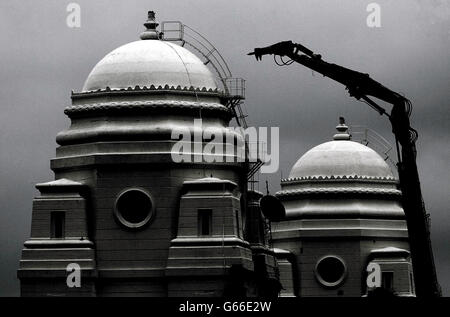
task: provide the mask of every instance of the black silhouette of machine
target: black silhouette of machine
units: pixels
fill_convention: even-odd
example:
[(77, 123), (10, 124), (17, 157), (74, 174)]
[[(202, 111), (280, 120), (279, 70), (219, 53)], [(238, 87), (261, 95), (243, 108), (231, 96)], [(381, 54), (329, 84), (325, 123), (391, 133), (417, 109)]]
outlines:
[[(274, 55), (275, 62), (279, 65), (289, 65), (296, 62), (311, 69), (344, 85), (348, 91), (351, 97), (364, 101), (381, 115), (386, 115), (391, 123), (396, 142), (398, 161), (397, 165), (402, 193), (402, 203), (406, 215), (416, 291), (417, 297), (438, 297), (442, 295), (437, 279), (430, 237), (430, 224), (429, 216), (426, 212), (422, 196), (416, 160), (416, 143), (418, 132), (411, 127), (409, 118), (412, 110), (411, 102), (406, 98), (398, 93), (391, 90), (374, 80), (367, 74), (356, 71), (322, 60), (321, 55), (315, 54), (305, 46), (288, 41), (284, 41), (264, 48), (256, 48), (249, 55), (255, 55), (257, 60), (261, 60), (263, 55)], [(373, 101), (369, 96), (379, 99), (393, 105), (390, 113)]]

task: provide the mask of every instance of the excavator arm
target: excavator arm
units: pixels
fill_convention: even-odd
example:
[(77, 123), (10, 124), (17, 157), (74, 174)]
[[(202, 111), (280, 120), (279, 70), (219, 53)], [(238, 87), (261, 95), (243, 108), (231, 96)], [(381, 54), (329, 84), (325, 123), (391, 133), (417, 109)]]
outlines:
[[(416, 293), (418, 297), (439, 297), (441, 293), (436, 274), (429, 230), (429, 219), (424, 206), (416, 160), (416, 148), (417, 132), (410, 125), (411, 104), (409, 100), (401, 95), (389, 89), (373, 79), (367, 74), (352, 70), (339, 65), (325, 62), (322, 57), (304, 46), (286, 40), (264, 48), (256, 48), (249, 55), (253, 55), (260, 61), (264, 55), (270, 55), (279, 56), (284, 66), (294, 62), (298, 63), (310, 69), (344, 85), (352, 97), (363, 100), (373, 108), (381, 115), (385, 115), (389, 118), (396, 141), (398, 158), (398, 168), (400, 183), (400, 188), (402, 192), (402, 202), (406, 217), (414, 274)], [(374, 97), (392, 105), (390, 114), (369, 97)], [(286, 62), (281, 58), (288, 57), (290, 60)]]

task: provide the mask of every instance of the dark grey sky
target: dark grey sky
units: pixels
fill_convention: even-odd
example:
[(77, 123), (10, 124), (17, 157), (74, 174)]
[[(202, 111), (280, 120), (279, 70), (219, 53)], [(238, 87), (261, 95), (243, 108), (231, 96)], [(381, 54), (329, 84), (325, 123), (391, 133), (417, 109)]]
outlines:
[(280, 126), (280, 173), (267, 177), (272, 191), (278, 190), (280, 174), (286, 176), (298, 157), (314, 146), (330, 139), (339, 116), (345, 116), (349, 124), (368, 126), (391, 140), (389, 123), (364, 104), (350, 99), (343, 87), (298, 65), (280, 68), (270, 58), (257, 62), (245, 54), (255, 47), (268, 45), (283, 40), (291, 40), (304, 44), (328, 60), (367, 73), (390, 88), (407, 96), (415, 106), (411, 124), (419, 131), (418, 162), (426, 206), (432, 217), (432, 236), (438, 274), (445, 295), (450, 295), (450, 197), (449, 145), (450, 55), (450, 0), (377, 0), (381, 7), (381, 28), (369, 28), (366, 24), (366, 5), (374, 1), (353, 0), (227, 1), (192, 0), (188, 1), (73, 1), (81, 4), (81, 29), (71, 29), (66, 26), (66, 7), (71, 1), (2, 0), (0, 4), (0, 86), (0, 295), (18, 295), (17, 267), (23, 242), (30, 234), (31, 207), (35, 183), (53, 179), (48, 160), (55, 155), (55, 135), (70, 124), (62, 111), (70, 102), (70, 90), (79, 91), (93, 66), (106, 54), (118, 46), (138, 39), (147, 10), (156, 10), (158, 20), (179, 20), (199, 31), (215, 45), (226, 59), (234, 76), (247, 79), (247, 93), (246, 108), (251, 126)]

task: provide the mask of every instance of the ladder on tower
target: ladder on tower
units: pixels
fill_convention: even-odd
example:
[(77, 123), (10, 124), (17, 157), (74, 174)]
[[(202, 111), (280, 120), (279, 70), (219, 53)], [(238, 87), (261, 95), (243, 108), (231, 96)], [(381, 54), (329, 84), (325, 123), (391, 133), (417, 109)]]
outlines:
[(392, 144), (381, 135), (374, 130), (369, 128), (365, 126), (357, 125), (349, 126), (349, 131), (351, 135), (353, 141), (355, 141), (365, 145), (371, 148), (380, 154), (387, 163), (391, 166), (393, 171), (397, 171), (396, 164), (397, 163), (392, 157), (392, 153), (393, 148)]
[[(241, 78), (234, 78), (226, 62), (218, 50), (203, 36), (195, 30), (179, 21), (163, 21), (161, 24), (161, 40), (168, 41), (179, 42), (181, 46), (187, 45), (195, 50), (203, 59), (203, 63), (212, 67), (218, 77), (223, 89), (224, 95), (225, 105), (231, 112), (238, 126), (244, 129), (249, 128), (246, 119), (248, 115), (244, 112), (243, 105), (245, 98), (245, 80)], [(264, 163), (258, 156), (255, 161), (248, 160), (248, 143), (245, 139), (245, 147), (246, 161), (248, 162), (247, 179), (251, 184), (253, 190), (254, 176)]]

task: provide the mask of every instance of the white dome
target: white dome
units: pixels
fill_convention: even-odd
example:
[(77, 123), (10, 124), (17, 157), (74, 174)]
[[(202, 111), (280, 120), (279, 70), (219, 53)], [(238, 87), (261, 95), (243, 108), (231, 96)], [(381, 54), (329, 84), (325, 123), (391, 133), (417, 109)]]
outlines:
[(387, 163), (372, 149), (362, 144), (347, 140), (335, 140), (318, 145), (311, 149), (300, 158), (293, 167), (288, 178), (328, 177), (356, 176), (380, 178), (395, 178), (391, 170)]
[[(339, 133), (334, 135), (333, 140), (319, 145), (306, 152), (293, 166), (288, 179), (282, 180), (281, 185), (282, 190), (276, 193), (285, 206), (287, 219), (318, 218), (352, 219), (357, 218), (404, 218), (404, 213), (399, 202), (401, 193), (397, 186), (397, 182), (390, 168), (380, 155), (370, 148), (360, 143), (351, 141), (343, 117), (341, 123), (336, 127)], [(337, 228), (343, 224), (338, 221), (329, 226)]]
[(123, 89), (155, 85), (155, 87), (168, 85), (171, 86), (191, 87), (203, 89), (216, 89), (217, 85), (213, 75), (200, 59), (186, 49), (175, 44), (164, 41), (156, 40), (142, 40), (129, 43), (114, 50), (108, 54), (93, 68), (86, 81), (82, 90), (84, 92), (108, 88), (113, 89)]

